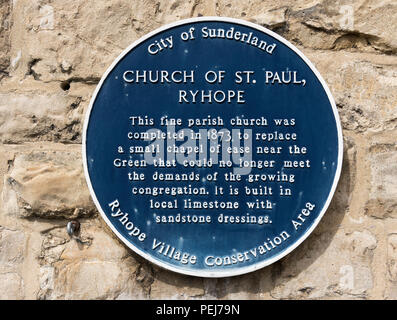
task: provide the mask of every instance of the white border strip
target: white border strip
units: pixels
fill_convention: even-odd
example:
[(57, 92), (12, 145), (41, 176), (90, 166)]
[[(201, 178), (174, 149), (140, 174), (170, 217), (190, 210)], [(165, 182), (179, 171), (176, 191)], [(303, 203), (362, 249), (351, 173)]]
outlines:
[[(273, 263), (287, 255), (302, 243), (312, 232), (318, 224), (326, 211), (330, 203), (337, 186), (340, 177), (343, 157), (343, 141), (341, 125), (335, 102), (328, 87), (320, 74), (315, 67), (303, 54), (303, 53), (292, 44), (277, 34), (259, 25), (240, 19), (220, 17), (198, 17), (183, 20), (165, 25), (149, 33), (134, 42), (121, 53), (105, 72), (96, 88), (94, 93), (90, 101), (89, 107), (85, 117), (83, 132), (82, 150), (84, 170), (85, 175), (91, 196), (97, 208), (108, 225), (117, 236), (130, 248), (135, 252), (155, 264), (161, 267), (178, 273), (200, 277), (206, 277), (215, 278), (235, 276), (245, 274), (260, 269)], [(338, 162), (333, 184), (327, 200), (320, 213), (309, 229), (290, 247), (268, 260), (257, 263), (253, 265), (232, 270), (209, 271), (201, 270), (196, 271), (175, 267), (154, 258), (136, 247), (117, 231), (106, 215), (103, 211), (97, 199), (90, 180), (87, 164), (86, 151), (86, 137), (88, 124), (92, 109), (98, 93), (108, 75), (123, 57), (134, 48), (151, 37), (168, 29), (186, 24), (201, 22), (210, 22), (214, 21), (234, 23), (252, 28), (269, 35), (290, 48), (306, 63), (317, 77), (326, 92), (332, 107), (337, 127), (338, 135)]]

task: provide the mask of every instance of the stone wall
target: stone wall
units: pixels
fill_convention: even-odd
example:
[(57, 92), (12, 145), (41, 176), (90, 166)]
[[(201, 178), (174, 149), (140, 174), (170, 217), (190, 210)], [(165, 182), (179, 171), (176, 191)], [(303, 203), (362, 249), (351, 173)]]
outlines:
[[(225, 299), (397, 299), (397, 2), (393, 0), (248, 0), (97, 0), (0, 0), (0, 204), (0, 299), (204, 299), (208, 298)], [(273, 265), (246, 275), (223, 279), (207, 279), (184, 276), (162, 270), (133, 253), (116, 238), (102, 220), (91, 201), (84, 177), (81, 158), (82, 122), (91, 96), (101, 76), (114, 59), (133, 41), (160, 26), (180, 19), (197, 16), (221, 16), (241, 18), (268, 27), (296, 45), (315, 65), (327, 82), (335, 98), (342, 122), (345, 149), (342, 176), (332, 203), (321, 222), (310, 237), (292, 253)], [(67, 236), (65, 226), (74, 217), (81, 222), (81, 243)]]

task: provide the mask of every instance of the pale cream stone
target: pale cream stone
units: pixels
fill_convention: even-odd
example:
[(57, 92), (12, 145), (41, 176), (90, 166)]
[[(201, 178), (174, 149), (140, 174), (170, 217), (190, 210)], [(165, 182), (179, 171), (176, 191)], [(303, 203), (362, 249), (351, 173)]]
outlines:
[(11, 273), (3, 273), (5, 274), (0, 273), (0, 300), (19, 300), (24, 298), (24, 285), (23, 280), (17, 273), (13, 273), (9, 272)]
[(13, 214), (19, 217), (28, 217), (35, 216), (51, 218), (60, 217), (67, 217), (71, 218), (75, 217), (92, 215), (95, 211), (86, 183), (83, 172), (81, 155), (75, 152), (59, 151), (33, 151), (29, 153), (16, 155), (13, 166), (8, 175), (5, 176), (4, 183), (3, 200), (5, 204), (5, 209), (8, 214)]
[[(397, 110), (395, 107), (397, 104), (397, 84), (395, 81), (397, 74), (397, 59), (393, 57), (382, 59), (379, 56), (371, 54), (360, 54), (345, 52), (339, 52), (331, 53), (324, 51), (312, 51), (304, 50), (304, 52), (314, 64), (324, 78), (331, 91), (336, 102), (343, 129), (350, 130), (357, 132), (363, 132), (369, 128), (373, 131), (386, 130), (393, 130), (396, 126)], [(378, 79), (383, 79), (381, 83)]]
[(397, 283), (397, 234), (390, 234), (388, 238), (388, 269), (389, 277), (393, 282)]
[(10, 230), (0, 226), (0, 270), (3, 268), (17, 265), (22, 262), (24, 257), (25, 243), (25, 236), (23, 232), (14, 230)]
[(0, 93), (0, 141), (4, 143), (19, 143), (29, 141), (36, 141), (41, 140), (67, 142), (75, 143), (81, 141), (82, 119), (82, 109), (78, 108), (82, 99), (77, 97), (69, 96), (60, 90), (58, 94), (49, 94), (34, 92), (26, 94), (4, 93)]
[(366, 298), (373, 285), (373, 279), (371, 267), (373, 252), (377, 245), (376, 239), (368, 230), (361, 232), (356, 231), (351, 234), (347, 234), (341, 231), (334, 235), (324, 232), (319, 236), (313, 235), (291, 254), (281, 261), (281, 273), (277, 275), (275, 287), (271, 292), (272, 297), (279, 299), (287, 298), (294, 299), (345, 298)]
[(11, 5), (10, 1), (4, 0), (0, 2), (0, 48), (1, 48), (0, 53), (0, 80), (7, 74), (10, 61), (10, 43), (11, 19)]
[(120, 263), (116, 262), (102, 261), (77, 261), (69, 264), (63, 263), (59, 268), (57, 277), (52, 294), (53, 298), (62, 299), (111, 299), (117, 297), (117, 292), (121, 291), (129, 276), (128, 273), (122, 271)]
[(285, 7), (283, 8), (277, 9), (265, 12), (261, 14), (253, 16), (252, 18), (252, 22), (265, 26), (272, 27), (276, 27), (286, 23), (287, 19), (286, 18), (286, 9)]
[(371, 183), (370, 196), (366, 206), (366, 210), (369, 215), (380, 218), (390, 217), (397, 218), (397, 178), (396, 180), (397, 172), (397, 152), (393, 150), (394, 151), (389, 151), (377, 153), (370, 155), (371, 173)]
[(181, 299), (196, 299), (202, 297), (205, 293), (203, 285), (203, 279), (198, 278), (179, 275), (169, 271), (158, 269), (156, 266), (157, 274), (151, 287), (150, 296), (153, 299), (170, 299), (174, 300)]
[(130, 250), (126, 249), (126, 247), (122, 245), (107, 233), (100, 229), (93, 227), (84, 227), (85, 238), (89, 237), (93, 239), (88, 247), (84, 250), (82, 250), (82, 245), (77, 241), (71, 241), (65, 244), (62, 252), (61, 259), (97, 259), (106, 260), (119, 261), (126, 257), (130, 256)]

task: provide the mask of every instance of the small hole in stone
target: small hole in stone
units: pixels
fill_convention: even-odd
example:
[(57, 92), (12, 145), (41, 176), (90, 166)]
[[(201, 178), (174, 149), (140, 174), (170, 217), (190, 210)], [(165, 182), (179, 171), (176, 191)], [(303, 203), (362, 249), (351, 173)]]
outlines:
[(60, 86), (62, 90), (66, 91), (70, 89), (70, 83), (68, 81), (65, 81), (61, 82)]

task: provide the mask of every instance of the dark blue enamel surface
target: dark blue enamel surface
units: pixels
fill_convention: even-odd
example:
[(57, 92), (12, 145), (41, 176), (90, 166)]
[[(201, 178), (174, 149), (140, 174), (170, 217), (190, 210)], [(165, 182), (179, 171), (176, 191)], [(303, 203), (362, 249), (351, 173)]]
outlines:
[[(117, 230), (135, 247), (157, 260), (176, 269), (192, 271), (200, 275), (200, 271), (231, 271), (261, 263), (278, 255), (298, 241), (311, 226), (320, 213), (330, 193), (336, 174), (338, 162), (338, 130), (332, 107), (325, 90), (309, 66), (289, 47), (270, 36), (248, 26), (221, 22), (205, 21), (178, 26), (159, 33), (138, 45), (123, 57), (108, 75), (97, 95), (92, 108), (86, 134), (86, 155), (89, 178), (96, 197), (102, 209)], [(170, 118), (204, 118), (208, 115), (222, 117), (225, 122), (225, 128), (229, 128), (228, 119), (238, 116), (248, 118), (266, 117), (269, 121), (268, 127), (251, 127), (253, 133), (278, 131), (285, 132), (296, 132), (298, 136), (297, 144), (308, 148), (309, 156), (254, 155), (252, 159), (275, 159), (279, 165), (274, 169), (254, 169), (252, 173), (273, 173), (281, 170), (283, 159), (310, 159), (311, 169), (284, 169), (285, 173), (295, 173), (295, 183), (290, 185), (294, 194), (287, 199), (276, 195), (266, 198), (277, 204), (272, 211), (246, 209), (244, 202), (253, 198), (242, 195), (236, 197), (242, 204), (242, 210), (211, 210), (196, 213), (216, 217), (221, 213), (232, 215), (248, 213), (253, 215), (269, 214), (272, 224), (256, 225), (186, 224), (163, 225), (154, 223), (153, 213), (166, 214), (188, 213), (181, 210), (149, 210), (148, 197), (133, 197), (130, 192), (132, 185), (147, 186), (179, 186), (187, 183), (154, 182), (149, 178), (154, 171), (188, 173), (194, 170), (179, 166), (174, 169), (163, 170), (149, 166), (143, 169), (114, 168), (113, 159), (121, 156), (116, 152), (119, 145), (127, 147), (132, 144), (125, 135), (132, 130), (129, 119), (131, 115), (147, 115), (157, 120), (165, 114)], [(179, 40), (180, 33), (187, 30), (192, 25), (198, 30), (203, 26), (229, 28), (233, 26), (241, 32), (252, 32), (260, 38), (278, 45), (271, 56), (256, 47), (237, 41), (220, 39), (202, 39), (198, 35), (194, 41), (184, 42)], [(196, 70), (196, 82), (192, 84), (169, 84), (165, 85), (151, 84), (129, 85), (123, 81), (122, 76), (125, 70)], [(177, 104), (177, 93), (178, 89), (245, 90), (246, 104)], [(219, 267), (209, 267), (202, 261), (207, 255), (224, 256), (246, 251), (263, 243), (268, 238), (272, 239), (283, 230), (287, 230), (291, 237), (281, 245), (265, 254), (242, 263)], [(212, 85), (205, 82), (203, 75), (207, 70), (225, 70), (227, 74), (233, 74), (237, 70), (255, 70), (255, 85), (238, 85), (233, 82), (233, 77), (226, 77), (221, 85)], [(124, 212), (128, 212), (134, 223), (148, 235), (143, 243), (129, 236), (123, 226), (115, 219), (110, 217), (109, 202), (118, 199)], [(301, 78), (306, 78), (306, 86), (290, 85), (264, 85), (264, 69), (282, 71), (288, 69), (298, 71)], [(163, 241), (182, 251), (197, 255), (196, 265), (184, 265), (152, 250), (153, 237)], [(174, 48), (157, 55), (148, 55), (147, 45), (157, 39), (164, 38), (170, 35), (174, 36)], [(304, 207), (306, 202), (316, 203), (316, 208), (297, 232), (290, 223)], [(222, 174), (231, 170), (214, 168), (208, 169), (195, 169), (203, 175), (218, 170), (221, 180), (216, 183), (227, 191), (229, 183), (222, 180)], [(296, 119), (296, 127), (289, 129), (275, 126), (270, 119)], [(130, 183), (127, 178), (127, 172), (145, 172), (148, 178), (143, 182)], [(235, 196), (224, 195), (221, 199), (210, 194), (205, 200), (236, 201)], [(252, 145), (286, 146), (290, 143), (281, 142), (263, 143), (254, 140)], [(277, 190), (278, 182), (261, 182), (256, 185), (268, 185)], [(213, 184), (201, 181), (189, 183), (193, 186), (211, 185), (211, 194)], [(157, 196), (157, 200), (173, 200), (168, 196)], [(247, 182), (243, 181), (237, 184), (242, 191)], [(129, 159), (141, 159), (140, 155), (130, 155)], [(184, 197), (177, 197), (181, 204)]]

